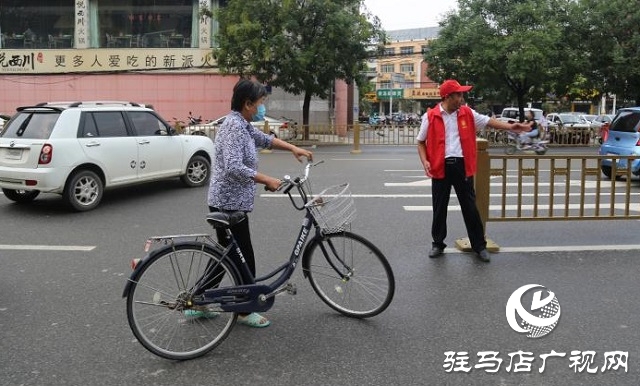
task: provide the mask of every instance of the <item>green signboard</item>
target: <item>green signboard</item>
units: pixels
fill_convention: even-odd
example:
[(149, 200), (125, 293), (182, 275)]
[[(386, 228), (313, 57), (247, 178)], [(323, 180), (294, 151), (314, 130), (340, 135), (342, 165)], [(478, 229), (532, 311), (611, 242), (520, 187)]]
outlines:
[(404, 89), (378, 89), (376, 93), (377, 98), (383, 100), (387, 100), (391, 98), (403, 98), (403, 93)]

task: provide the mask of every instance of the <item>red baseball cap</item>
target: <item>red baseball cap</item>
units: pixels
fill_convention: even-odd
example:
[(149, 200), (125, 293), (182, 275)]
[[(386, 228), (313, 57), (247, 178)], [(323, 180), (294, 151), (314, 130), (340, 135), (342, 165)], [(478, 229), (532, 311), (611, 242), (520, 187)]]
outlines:
[(472, 89), (472, 86), (461, 86), (457, 80), (448, 79), (450, 80), (446, 80), (440, 85), (439, 90), (441, 98), (445, 98), (452, 93), (459, 92), (466, 92)]

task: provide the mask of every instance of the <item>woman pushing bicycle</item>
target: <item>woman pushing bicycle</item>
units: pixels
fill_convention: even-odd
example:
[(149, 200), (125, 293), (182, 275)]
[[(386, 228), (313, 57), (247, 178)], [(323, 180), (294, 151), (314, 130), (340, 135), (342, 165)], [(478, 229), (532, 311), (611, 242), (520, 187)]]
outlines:
[[(250, 122), (263, 120), (266, 110), (264, 103), (267, 96), (267, 89), (257, 82), (242, 78), (234, 87), (231, 102), (231, 110), (219, 129), (214, 142), (215, 152), (208, 196), (209, 210), (213, 212), (242, 211), (246, 213), (253, 211), (257, 183), (264, 185), (267, 190), (274, 191), (280, 186), (281, 180), (258, 172), (257, 148), (272, 148), (291, 151), (298, 161), (302, 161), (302, 156), (312, 161), (312, 152), (306, 150), (264, 133), (253, 126)], [(255, 278), (255, 258), (251, 241), (248, 217), (243, 221), (235, 225), (231, 229), (252, 274)], [(248, 314), (239, 314), (238, 322), (253, 327), (267, 327), (270, 323), (267, 318), (255, 312)], [(223, 246), (229, 245), (224, 229), (216, 229), (218, 241)], [(206, 312), (194, 311), (192, 316), (207, 317)], [(233, 252), (233, 261), (240, 267), (239, 257)]]

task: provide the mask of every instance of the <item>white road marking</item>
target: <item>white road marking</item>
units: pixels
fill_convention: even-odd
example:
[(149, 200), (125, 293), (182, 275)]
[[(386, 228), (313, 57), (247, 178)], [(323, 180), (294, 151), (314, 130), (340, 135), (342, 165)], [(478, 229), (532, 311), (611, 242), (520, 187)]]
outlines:
[[(384, 183), (385, 187), (431, 187), (431, 179), (420, 179), (420, 180), (409, 182), (402, 182)], [(595, 181), (585, 181), (584, 188), (596, 188), (597, 184)], [(520, 186), (527, 187), (531, 187), (537, 185), (533, 182), (522, 182)], [(578, 186), (582, 185), (581, 181), (577, 180), (570, 180), (570, 186)], [(601, 188), (607, 188), (611, 186), (610, 181), (601, 181)], [(538, 182), (538, 187), (549, 187), (551, 183), (547, 182)], [(515, 187), (519, 186), (518, 182), (509, 182), (505, 184), (508, 187)], [(616, 182), (614, 187), (625, 187), (627, 183), (623, 182)], [(490, 186), (501, 187), (503, 182), (494, 182), (489, 184)], [(567, 183), (564, 181), (554, 183), (558, 187), (564, 187)], [(492, 179), (499, 178), (494, 176)]]
[[(519, 207), (524, 211), (532, 211), (534, 207), (533, 205), (505, 205), (505, 211), (516, 211)], [(432, 206), (403, 206), (405, 211), (432, 211)], [(564, 211), (566, 205), (562, 204), (554, 204), (553, 207), (554, 211)], [(502, 205), (489, 205), (489, 211), (500, 211), (503, 209)], [(549, 210), (549, 206), (544, 204), (538, 204), (538, 211), (541, 212)], [(577, 210), (581, 208), (579, 204), (568, 204), (568, 210)], [(640, 211), (640, 205), (636, 204), (632, 204), (629, 208), (630, 211)], [(600, 204), (600, 210), (604, 212), (610, 208), (610, 204)], [(460, 206), (448, 206), (448, 211), (459, 211), (461, 210)], [(586, 209), (596, 209), (596, 204), (585, 204), (583, 208)], [(625, 204), (617, 204), (613, 206), (619, 210), (625, 210)]]
[[(592, 251), (623, 251), (640, 250), (640, 245), (585, 245), (563, 246), (539, 246), (517, 247), (501, 247), (497, 253), (516, 253), (539, 252), (569, 252)], [(455, 248), (445, 248), (445, 253), (465, 253)]]
[[(429, 193), (424, 194), (352, 194), (352, 198), (429, 198), (433, 196)], [(288, 198), (287, 195), (276, 193), (267, 193), (265, 194), (260, 194), (260, 197), (267, 198)], [(504, 195), (506, 197), (534, 197), (535, 193), (524, 193), (520, 195), (516, 193), (509, 193)], [(553, 196), (557, 199), (563, 199), (566, 194), (563, 193)], [(592, 192), (588, 192), (584, 194), (585, 197), (592, 196), (596, 196), (596, 193)], [(570, 193), (569, 197), (580, 197), (581, 193)], [(615, 196), (626, 196), (626, 192), (616, 192)], [(611, 193), (601, 193), (600, 197), (609, 197)], [(504, 197), (500, 194), (491, 194), (490, 197)], [(292, 197), (300, 198), (300, 194), (292, 194)], [(609, 204), (601, 202), (601, 207)], [(333, 197), (336, 195), (328, 195), (328, 197)]]
[(29, 250), (52, 251), (73, 251), (86, 252), (94, 250), (97, 246), (73, 246), (51, 245), (6, 245), (0, 244), (0, 250)]
[(404, 161), (404, 159), (397, 159), (399, 158), (391, 159), (385, 159), (381, 158), (377, 159), (355, 158), (339, 159), (341, 158), (333, 158), (330, 160), (335, 161)]

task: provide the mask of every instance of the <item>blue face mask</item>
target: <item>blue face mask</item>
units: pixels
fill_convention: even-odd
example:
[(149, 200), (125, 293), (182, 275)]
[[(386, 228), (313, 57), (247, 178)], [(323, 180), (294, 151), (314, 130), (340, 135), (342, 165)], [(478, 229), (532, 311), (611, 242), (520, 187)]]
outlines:
[(252, 121), (256, 122), (257, 121), (263, 121), (266, 113), (266, 108), (263, 103), (257, 106), (257, 113), (252, 116)]

